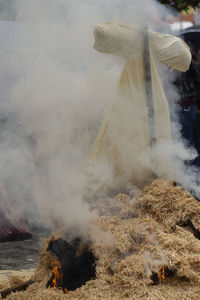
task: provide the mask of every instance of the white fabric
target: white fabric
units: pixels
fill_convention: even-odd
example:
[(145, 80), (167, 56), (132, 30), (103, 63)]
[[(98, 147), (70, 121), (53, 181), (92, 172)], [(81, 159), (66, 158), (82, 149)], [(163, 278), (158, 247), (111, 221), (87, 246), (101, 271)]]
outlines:
[(114, 176), (112, 180), (106, 179), (107, 185), (116, 188), (116, 185), (123, 185), (130, 181), (138, 185), (143, 185), (149, 178), (152, 172), (165, 179), (172, 179), (173, 175), (171, 163), (170, 145), (170, 121), (168, 105), (156, 67), (156, 62), (162, 62), (175, 69), (182, 71), (186, 71), (189, 67), (191, 60), (191, 55), (189, 49), (182, 40), (174, 36), (154, 32), (149, 29), (150, 60), (155, 120), (156, 146), (153, 150), (155, 160), (152, 164), (151, 152), (149, 144), (148, 112), (145, 85), (144, 58), (144, 43), (141, 28), (135, 26), (131, 27), (123, 25), (111, 23), (104, 23), (95, 27), (94, 32), (95, 43), (94, 48), (100, 52), (114, 54), (125, 58), (126, 62), (120, 78), (118, 94), (111, 110), (102, 125), (92, 151), (90, 161), (92, 168), (95, 169), (95, 163), (99, 165), (104, 162), (112, 167)]

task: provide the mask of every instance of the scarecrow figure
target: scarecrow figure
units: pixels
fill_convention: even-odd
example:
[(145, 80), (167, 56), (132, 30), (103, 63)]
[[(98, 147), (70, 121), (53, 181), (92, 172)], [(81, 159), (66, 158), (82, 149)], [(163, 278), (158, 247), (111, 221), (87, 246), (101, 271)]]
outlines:
[[(124, 188), (129, 182), (141, 187), (152, 178), (152, 175), (168, 180), (173, 179), (173, 175), (172, 160), (170, 148), (170, 119), (168, 105), (157, 70), (157, 63), (163, 63), (174, 69), (184, 72), (189, 68), (191, 60), (190, 50), (183, 41), (175, 36), (154, 32), (147, 28), (145, 29), (138, 26), (128, 26), (112, 23), (106, 23), (95, 26), (94, 35), (95, 41), (94, 48), (100, 52), (112, 54), (125, 58), (125, 65), (120, 78), (118, 88), (117, 95), (110, 111), (104, 121), (100, 129), (92, 150), (90, 158), (90, 169), (93, 179), (96, 178), (103, 186), (113, 190)], [(112, 171), (108, 177), (102, 171), (101, 165), (109, 166)]]

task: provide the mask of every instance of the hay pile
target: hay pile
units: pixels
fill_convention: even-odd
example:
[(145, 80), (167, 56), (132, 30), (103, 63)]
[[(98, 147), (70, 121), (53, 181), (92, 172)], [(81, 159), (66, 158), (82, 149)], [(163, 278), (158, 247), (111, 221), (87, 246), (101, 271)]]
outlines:
[(18, 271), (10, 270), (0, 270), (0, 291), (10, 287), (13, 286), (17, 285), (26, 281), (30, 280), (34, 274), (34, 269), (30, 269), (28, 270), (22, 270)]
[[(10, 295), (7, 300), (32, 299), (93, 299), (143, 299), (147, 300), (176, 299), (184, 300), (200, 299), (200, 241), (196, 237), (200, 230), (200, 204), (187, 192), (180, 187), (176, 187), (171, 183), (160, 180), (156, 180), (142, 191), (133, 199), (127, 195), (121, 194), (111, 198), (98, 201), (98, 208), (100, 216), (98, 220), (99, 226), (105, 230), (111, 231), (115, 240), (114, 246), (108, 248), (101, 244), (93, 244), (93, 250), (99, 259), (97, 265), (97, 278), (73, 292), (64, 295), (62, 291), (44, 288), (51, 274), (51, 266), (52, 256), (45, 250), (49, 241), (45, 241), (35, 275), (36, 282), (25, 291)], [(164, 264), (176, 272), (174, 276), (166, 279), (158, 285), (152, 285), (151, 274), (160, 270)]]

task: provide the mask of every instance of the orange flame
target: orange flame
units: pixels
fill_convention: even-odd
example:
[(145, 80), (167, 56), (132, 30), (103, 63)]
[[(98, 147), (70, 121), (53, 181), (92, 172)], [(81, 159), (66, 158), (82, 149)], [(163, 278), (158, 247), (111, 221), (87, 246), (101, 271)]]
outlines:
[[(54, 265), (53, 272), (54, 275), (52, 281), (51, 286), (50, 284), (49, 288), (53, 287), (54, 288), (58, 288), (58, 281), (59, 279), (62, 283), (63, 276), (62, 271), (61, 264), (59, 260), (57, 260), (52, 264)], [(63, 289), (65, 293), (69, 293), (69, 291), (67, 289), (63, 288)]]
[(166, 277), (165, 272), (165, 266), (163, 266), (161, 271), (159, 272), (158, 277), (160, 282), (163, 282)]
[(62, 280), (62, 272), (61, 265), (59, 260), (55, 261), (54, 264), (55, 266), (53, 270), (54, 277), (50, 286), (49, 287), (49, 288), (54, 287), (52, 288), (57, 288), (58, 286), (57, 282), (59, 279)]

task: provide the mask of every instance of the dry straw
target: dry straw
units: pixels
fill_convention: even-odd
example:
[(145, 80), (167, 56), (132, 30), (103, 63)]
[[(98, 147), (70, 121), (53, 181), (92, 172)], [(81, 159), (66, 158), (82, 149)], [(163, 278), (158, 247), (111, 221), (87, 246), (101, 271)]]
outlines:
[[(97, 271), (97, 278), (88, 283), (75, 291), (65, 295), (61, 290), (46, 289), (46, 284), (51, 274), (51, 262), (53, 258), (46, 250), (49, 240), (45, 240), (41, 252), (41, 256), (35, 274), (36, 283), (30, 286), (26, 291), (10, 295), (7, 299), (11, 300), (74, 299), (114, 299), (119, 300), (123, 299), (168, 300), (174, 299), (187, 300), (200, 299), (200, 241), (195, 237), (200, 229), (200, 203), (180, 187), (173, 186), (173, 183), (160, 180), (155, 180), (152, 184), (146, 187), (132, 199), (127, 195), (120, 194), (112, 198), (105, 199), (98, 202), (99, 219), (98, 224), (103, 230), (112, 232), (114, 239), (113, 247), (106, 246), (101, 242), (92, 245), (93, 252), (98, 256)], [(174, 276), (166, 279), (158, 285), (153, 285), (150, 277), (152, 272), (158, 272), (165, 265), (176, 272)]]

